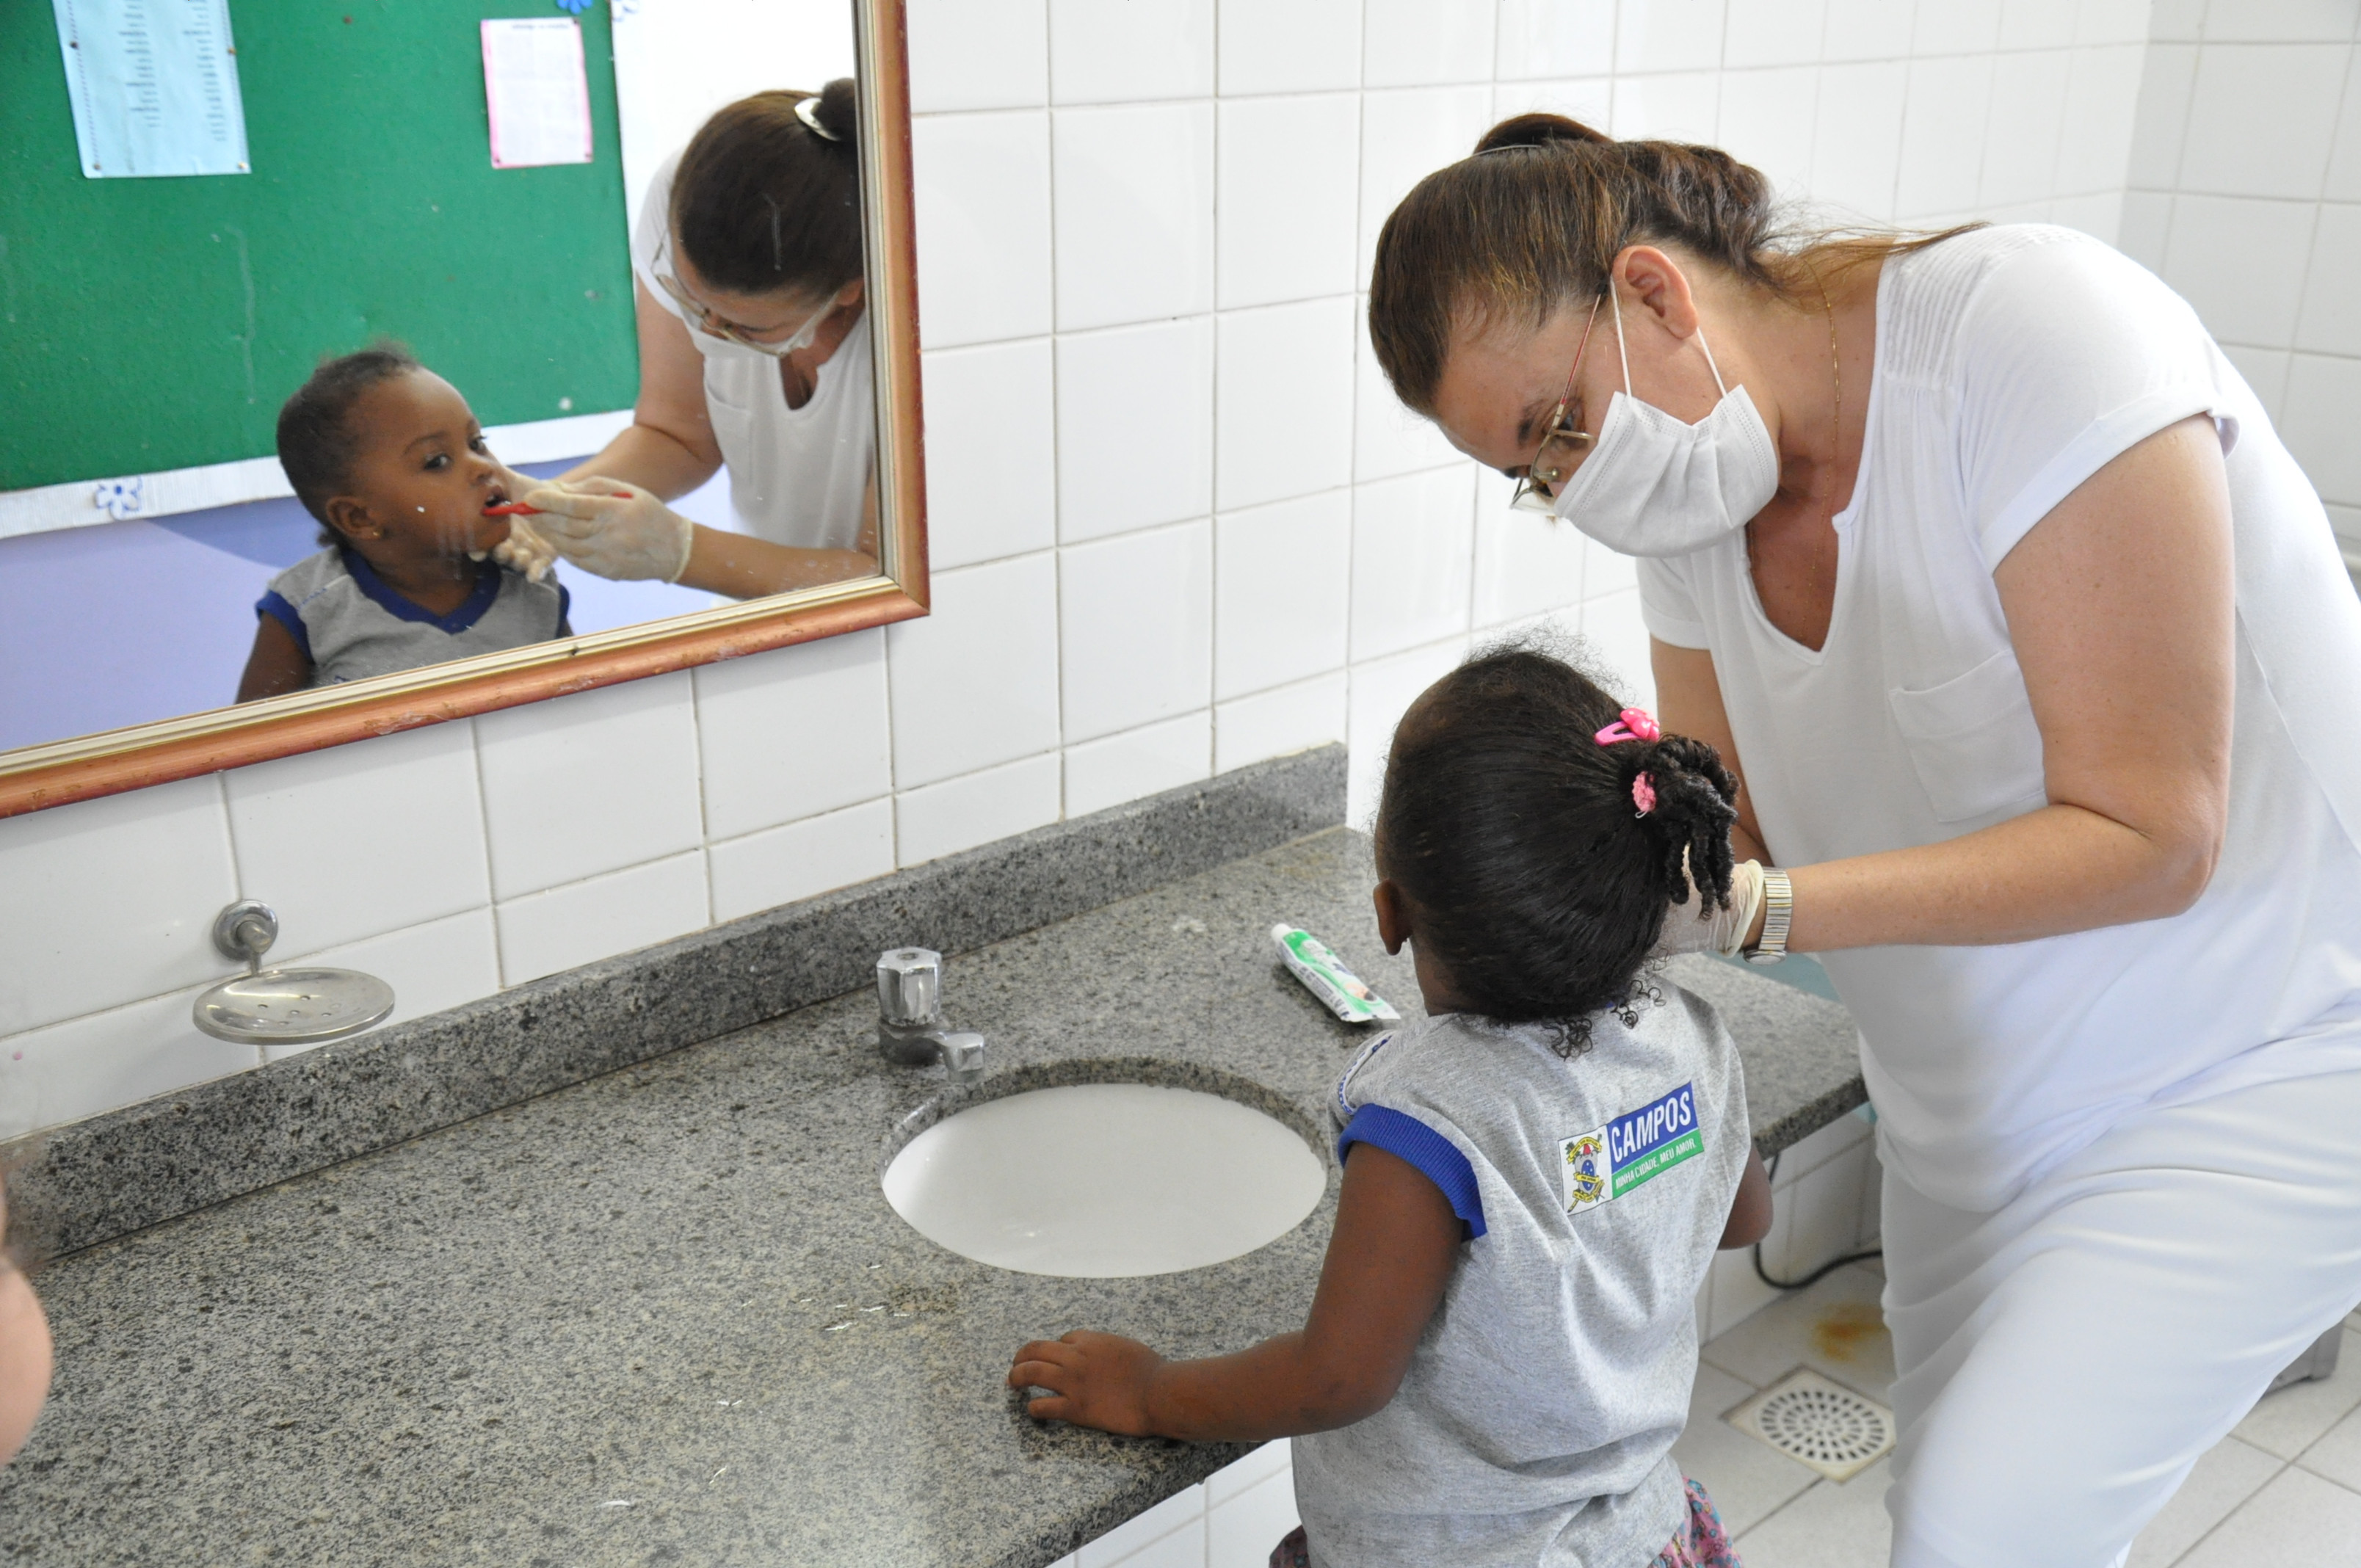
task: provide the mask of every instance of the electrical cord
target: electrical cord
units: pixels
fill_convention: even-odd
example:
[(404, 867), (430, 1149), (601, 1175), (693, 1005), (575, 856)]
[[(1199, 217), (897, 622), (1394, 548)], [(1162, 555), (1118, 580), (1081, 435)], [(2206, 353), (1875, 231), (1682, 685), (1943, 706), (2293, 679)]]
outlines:
[[(1831, 1260), (1801, 1279), (1785, 1281), (1773, 1277), (1764, 1267), (1763, 1261), (1763, 1243), (1757, 1242), (1751, 1250), (1754, 1272), (1766, 1286), (1785, 1292), (1806, 1288), (1839, 1268), (1850, 1264), (1883, 1257), (1883, 1247), (1869, 1249)], [(1767, 1166), (1767, 1176), (1774, 1179), (1783, 1152), (1772, 1156)]]

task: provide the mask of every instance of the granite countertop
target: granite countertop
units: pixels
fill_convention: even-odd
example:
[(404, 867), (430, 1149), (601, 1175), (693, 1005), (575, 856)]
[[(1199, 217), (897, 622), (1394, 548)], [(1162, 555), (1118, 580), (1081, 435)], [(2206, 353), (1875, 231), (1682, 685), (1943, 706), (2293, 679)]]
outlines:
[[(1382, 955), (1369, 912), (1367, 841), (1340, 828), (948, 960), (944, 991), (952, 1022), (991, 1037), (989, 1077), (974, 1091), (879, 1060), (866, 992), (818, 1004), (69, 1255), (38, 1277), (59, 1340), (56, 1393), (25, 1455), (0, 1477), (0, 1560), (44, 1563), (631, 1564), (1044, 1565), (1246, 1452), (1034, 1425), (1000, 1381), (1018, 1343), (1082, 1325), (1135, 1334), (1179, 1356), (1225, 1352), (1301, 1323), (1333, 1214), (1334, 1188), (1295, 1232), (1230, 1264), (1148, 1279), (1076, 1280), (1011, 1274), (958, 1257), (918, 1237), (884, 1203), (877, 1177), (887, 1146), (955, 1098), (1056, 1082), (1120, 1078), (1214, 1089), (1276, 1113), (1325, 1148), (1323, 1098), (1364, 1033), (1334, 1022), (1277, 964), (1266, 932), (1274, 919), (1302, 923), (1333, 942), (1385, 995), (1415, 1009), (1409, 962)], [(1861, 1101), (1852, 1025), (1841, 1007), (1722, 964), (1681, 959), (1673, 973), (1719, 1004), (1742, 1047), (1757, 1142), (1782, 1148)]]

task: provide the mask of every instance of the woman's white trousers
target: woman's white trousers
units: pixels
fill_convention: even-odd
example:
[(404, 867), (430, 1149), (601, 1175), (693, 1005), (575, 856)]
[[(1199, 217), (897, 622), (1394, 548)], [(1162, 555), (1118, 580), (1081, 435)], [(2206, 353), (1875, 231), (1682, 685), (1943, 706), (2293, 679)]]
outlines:
[(1891, 1493), (1894, 1568), (2111, 1568), (2179, 1486), (2197, 1459), (2243, 1418), (2270, 1380), (2361, 1299), (2361, 1070), (2286, 1080), (2132, 1115), (1992, 1214), (1939, 1205), (1886, 1169), (1883, 1196), (1887, 1280), (1883, 1305), (1898, 1366), (1892, 1395), (1899, 1426)]

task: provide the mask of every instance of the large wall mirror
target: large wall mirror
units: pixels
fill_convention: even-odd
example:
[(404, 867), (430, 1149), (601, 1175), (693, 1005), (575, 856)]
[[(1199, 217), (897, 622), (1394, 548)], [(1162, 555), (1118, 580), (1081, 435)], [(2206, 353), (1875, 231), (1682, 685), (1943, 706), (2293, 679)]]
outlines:
[(82, 0), (0, 10), (0, 816), (620, 682), (924, 613), (927, 589), (906, 67), (900, 0)]

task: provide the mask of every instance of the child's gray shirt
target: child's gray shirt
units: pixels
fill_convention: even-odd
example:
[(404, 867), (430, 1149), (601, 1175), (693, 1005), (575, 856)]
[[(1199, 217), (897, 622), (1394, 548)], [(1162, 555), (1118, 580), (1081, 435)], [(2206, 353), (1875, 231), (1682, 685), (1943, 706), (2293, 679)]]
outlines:
[(488, 561), (476, 563), (477, 583), (467, 602), (441, 617), (408, 600), (383, 583), (365, 559), (343, 546), (331, 546), (277, 575), (255, 609), (283, 625), (314, 667), (311, 685), (318, 687), (569, 636), (567, 591), (554, 580), (537, 583)]
[(1736, 1046), (1706, 1002), (1662, 980), (1629, 1026), (1610, 1012), (1593, 1019), (1589, 1047), (1566, 1060), (1551, 1048), (1552, 1028), (1448, 1014), (1397, 1029), (1370, 1043), (1339, 1083), (1332, 1110), (1342, 1126), (1338, 1150), (1366, 1141), (1405, 1159), (1433, 1179), (1467, 1228), (1458, 1264), (1393, 1400), (1356, 1425), (1294, 1440), (1296, 1491), (1316, 1568), (1641, 1568), (1686, 1523), (1683, 1481), (1669, 1453), (1686, 1421), (1697, 1351), (1694, 1300), (1726, 1224), (1751, 1142)]

